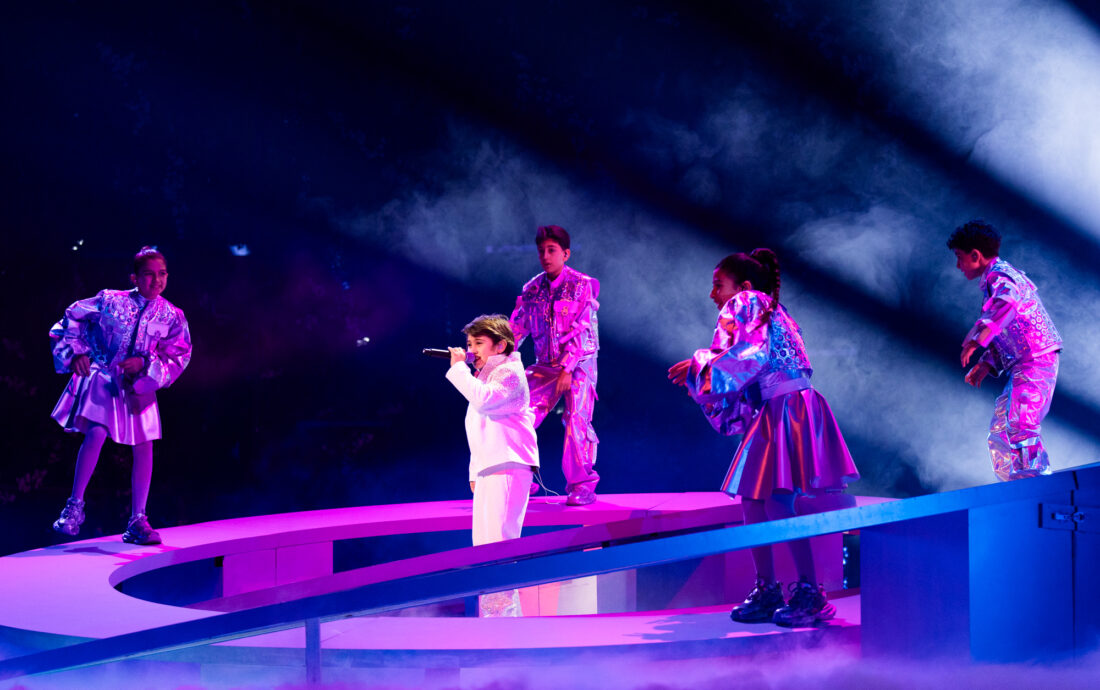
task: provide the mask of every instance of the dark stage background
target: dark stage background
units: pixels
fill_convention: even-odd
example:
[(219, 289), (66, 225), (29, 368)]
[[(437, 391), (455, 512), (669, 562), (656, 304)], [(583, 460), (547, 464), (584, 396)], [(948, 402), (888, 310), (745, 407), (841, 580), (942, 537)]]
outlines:
[[(993, 481), (983, 443), (997, 382), (976, 393), (962, 383), (957, 347), (981, 305), (978, 290), (957, 273), (944, 239), (961, 221), (983, 215), (1005, 231), (1005, 256), (1029, 270), (1067, 341), (1059, 389), (1046, 433), (1056, 468), (1082, 464), (1100, 456), (1096, 310), (1100, 189), (1100, 52), (1091, 4), (993, 2), (998, 11), (979, 12), (960, 0), (929, 9), (916, 2), (853, 3), (704, 2), (394, 3), (7, 3), (0, 18), (3, 139), (0, 372), (4, 446), (0, 470), (0, 554), (54, 543), (49, 526), (68, 496), (78, 438), (66, 436), (48, 415), (66, 380), (52, 372), (46, 332), (68, 304), (104, 288), (128, 288), (129, 258), (144, 243), (165, 251), (171, 275), (165, 295), (190, 318), (195, 357), (178, 383), (159, 396), (166, 437), (158, 442), (149, 511), (154, 527), (280, 511), (467, 497), (464, 402), (419, 349), (462, 343), (460, 327), (479, 312), (509, 312), (521, 284), (539, 270), (532, 239), (537, 224), (560, 223), (574, 234), (572, 265), (603, 282), (597, 428), (602, 493), (715, 490), (736, 442), (716, 436), (683, 393), (665, 382), (666, 367), (708, 343), (715, 313), (707, 298), (712, 267), (725, 253), (768, 245), (785, 264), (783, 301), (804, 328), (818, 384), (836, 411), (864, 477), (855, 493), (906, 496)], [(89, 490), (86, 534), (121, 532), (129, 509), (129, 450), (108, 444)], [(561, 491), (561, 428), (554, 416), (539, 430), (545, 477)]]

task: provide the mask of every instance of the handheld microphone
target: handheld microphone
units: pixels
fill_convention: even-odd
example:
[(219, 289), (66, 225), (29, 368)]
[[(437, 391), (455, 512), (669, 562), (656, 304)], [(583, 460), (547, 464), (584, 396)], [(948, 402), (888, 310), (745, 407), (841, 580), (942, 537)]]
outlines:
[[(422, 350), (422, 354), (433, 358), (450, 359), (450, 354), (449, 350), (441, 349), (426, 348)], [(476, 358), (475, 354), (472, 352), (466, 352), (466, 363), (472, 365)]]

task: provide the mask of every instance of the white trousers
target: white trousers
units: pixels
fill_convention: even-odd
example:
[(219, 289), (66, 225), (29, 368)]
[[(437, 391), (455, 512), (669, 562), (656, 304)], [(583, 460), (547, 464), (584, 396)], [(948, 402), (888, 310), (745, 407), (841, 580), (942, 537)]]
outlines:
[[(473, 503), (472, 541), (475, 546), (520, 537), (529, 496), (529, 489), (532, 479), (532, 471), (530, 467), (513, 463), (487, 470), (488, 474), (476, 477), (474, 490)], [(479, 596), (479, 613), (481, 617), (521, 616), (517, 589), (502, 591)]]
[(528, 502), (529, 490), (533, 475), (530, 467), (516, 463), (510, 463), (496, 468), (489, 468), (486, 475), (476, 477), (473, 499), (473, 546), (517, 538), (521, 535), (522, 526)]

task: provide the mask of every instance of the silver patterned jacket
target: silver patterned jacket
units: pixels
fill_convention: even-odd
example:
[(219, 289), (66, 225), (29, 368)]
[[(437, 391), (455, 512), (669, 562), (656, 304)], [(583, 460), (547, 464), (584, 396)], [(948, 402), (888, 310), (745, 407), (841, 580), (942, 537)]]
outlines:
[(744, 290), (732, 297), (721, 310), (710, 348), (695, 351), (686, 381), (690, 393), (716, 430), (727, 435), (742, 433), (763, 401), (793, 391), (809, 388), (812, 369), (798, 324), (792, 319), (781, 304), (777, 306), (766, 323), (762, 322), (762, 316), (772, 300), (767, 295), (753, 290)]
[(1004, 260), (998, 258), (987, 267), (979, 285), (985, 299), (981, 315), (965, 338), (963, 343), (973, 342), (988, 348), (981, 358), (996, 376), (1021, 363), (1039, 355), (1061, 350), (1062, 339), (1038, 296), (1036, 286), (1024, 273)]
[(581, 360), (595, 356), (599, 348), (597, 320), (599, 281), (565, 265), (559, 284), (555, 288), (544, 271), (525, 283), (509, 321), (518, 347), (528, 335), (534, 342), (536, 359), (539, 364), (562, 366), (566, 371), (573, 371)]
[(94, 297), (75, 302), (66, 311), (64, 317), (50, 329), (56, 372), (69, 373), (73, 357), (83, 354), (88, 355), (90, 362), (115, 376), (120, 376), (118, 368), (123, 360), (132, 356), (143, 357), (146, 367), (134, 377), (125, 377), (127, 387), (138, 393), (147, 394), (172, 384), (187, 366), (191, 356), (191, 345), (188, 324), (183, 312), (161, 296), (149, 301), (133, 290), (103, 290)]

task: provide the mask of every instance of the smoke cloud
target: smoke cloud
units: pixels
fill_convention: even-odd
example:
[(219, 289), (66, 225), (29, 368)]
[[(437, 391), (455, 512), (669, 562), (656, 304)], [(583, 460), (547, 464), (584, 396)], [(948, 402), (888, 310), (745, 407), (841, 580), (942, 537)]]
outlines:
[(854, 39), (858, 46), (887, 57), (888, 76), (900, 107), (915, 114), (959, 152), (970, 152), (971, 160), (1030, 196), (1043, 202), (1072, 223), (1100, 239), (1100, 145), (1100, 129), (1096, 125), (1096, 113), (1100, 112), (1100, 34), (1087, 20), (1065, 3), (1039, 3), (1005, 0), (976, 4), (960, 0), (948, 3), (874, 2)]
[(1082, 689), (1094, 687), (1100, 667), (1100, 655), (1094, 652), (1077, 660), (1046, 664), (965, 664), (940, 660), (866, 659), (848, 648), (796, 649), (752, 656), (724, 656), (716, 653), (698, 658), (669, 659), (657, 654), (603, 655), (594, 652), (576, 656), (571, 663), (536, 666), (509, 665), (451, 669), (324, 667), (322, 684), (311, 686), (300, 680), (305, 669), (276, 666), (216, 664), (201, 675), (197, 665), (159, 662), (127, 662), (54, 675), (26, 678), (8, 687), (32, 690), (79, 687), (91, 690), (124, 687), (169, 687), (193, 690), (275, 688), (284, 690), (369, 688), (393, 690), (556, 690), (565, 687), (581, 690), (714, 690), (737, 687), (765, 690), (787, 688), (828, 690), (861, 687), (930, 690), (945, 687), (1016, 689), (1047, 688)]
[[(864, 322), (850, 306), (869, 299), (895, 310), (899, 320), (937, 315), (933, 331), (966, 333), (981, 307), (979, 290), (957, 273), (944, 240), (955, 226), (971, 217), (989, 217), (1005, 231), (1004, 256), (1031, 275), (1066, 342), (1058, 391), (1100, 410), (1100, 326), (1090, 311), (1100, 300), (1097, 277), (1063, 265), (1045, 244), (1041, 228), (1021, 227), (959, 184), (957, 179), (868, 120), (811, 95), (788, 93), (760, 70), (748, 69), (734, 75), (714, 70), (685, 75), (679, 88), (714, 96), (696, 114), (675, 116), (646, 109), (625, 109), (620, 118), (626, 158), (700, 207), (717, 210), (731, 218), (765, 217), (782, 230), (769, 242), (781, 255), (815, 266), (850, 286), (849, 293), (825, 295), (795, 273), (784, 275), (784, 302), (805, 330), (816, 379), (846, 429), (872, 440), (917, 470), (926, 488), (951, 489), (990, 481), (985, 436), (997, 380), (978, 393), (963, 384), (960, 367), (931, 359), (914, 343), (898, 342), (882, 324)], [(303, 197), (306, 208), (320, 208), (341, 231), (499, 296), (484, 310), (510, 312), (520, 285), (538, 271), (531, 235), (538, 224), (560, 223), (574, 234), (572, 266), (601, 279), (601, 337), (670, 364), (709, 342), (715, 311), (706, 298), (711, 270), (721, 255), (750, 248), (726, 244), (608, 189), (593, 189), (540, 161), (500, 135), (454, 119), (446, 148), (410, 167), (427, 172), (413, 190), (379, 208), (362, 208), (327, 197)], [(806, 40), (837, 41), (875, 57), (877, 85), (891, 84), (890, 105), (1002, 180), (1100, 237), (1100, 138), (1090, 115), (1100, 111), (1100, 80), (1100, 52), (1094, 31), (1066, 8), (1000, 0), (995, 11), (958, 2), (927, 8), (923, 3), (877, 3), (871, 8), (830, 8), (827, 37), (807, 31)], [(1100, 455), (1100, 441), (1050, 419), (1044, 436), (1057, 469), (1090, 462)], [(790, 26), (816, 26), (812, 9), (790, 7)]]
[[(896, 310), (899, 320), (910, 312), (938, 315), (935, 330), (956, 330), (960, 341), (980, 311), (981, 294), (956, 271), (944, 241), (955, 226), (972, 217), (990, 217), (1006, 234), (1002, 254), (1031, 275), (1066, 342), (1058, 391), (1100, 409), (1100, 340), (1093, 308), (1100, 296), (1097, 278), (1067, 265), (1044, 241), (1042, 228), (1020, 228), (987, 203), (960, 190), (956, 180), (867, 121), (811, 97), (783, 98), (751, 76), (732, 88), (708, 90), (720, 96), (696, 122), (674, 122), (636, 112), (628, 120), (650, 165), (671, 167), (685, 188), (704, 171), (727, 193), (711, 200), (733, 216), (756, 204), (767, 208), (778, 225), (793, 228), (789, 235), (775, 238), (782, 257), (796, 256), (851, 285), (850, 295), (827, 295), (785, 276), (784, 302), (804, 328), (817, 380), (845, 428), (898, 450), (901, 458), (916, 465), (924, 486), (951, 489), (989, 481), (985, 434), (992, 408), (992, 391), (975, 393), (961, 381), (962, 369), (927, 359), (917, 348), (890, 338), (882, 324), (864, 323), (842, 305), (870, 299)], [(916, 3), (877, 3), (875, 12), (863, 18), (863, 8), (829, 8), (829, 15), (806, 18), (806, 26), (829, 26), (842, 40), (878, 53), (888, 79), (898, 89), (899, 109), (945, 139), (953, 150), (975, 150), (973, 161), (1002, 177), (1010, 169), (1036, 179), (1011, 184), (1082, 223), (1089, 215), (1100, 179), (1091, 178), (1100, 131), (1045, 105), (1053, 102), (1080, 105), (1087, 114), (1100, 111), (1090, 105), (1100, 88), (1080, 96), (1081, 84), (1100, 84), (1100, 62), (1094, 61), (1094, 33), (1074, 14), (1024, 3), (1003, 3), (999, 14), (958, 2), (948, 9)], [(1049, 419), (1044, 437), (1056, 469), (1092, 462), (1100, 453), (1098, 441)], [(1038, 79), (1037, 70), (1072, 61), (1068, 74), (1090, 77), (1072, 85)], [(1047, 191), (1051, 166), (1071, 185)], [(1020, 38), (1019, 26), (1040, 25), (1003, 56), (999, 50)], [(1071, 156), (1056, 154), (1073, 141), (1085, 146)], [(1004, 381), (988, 380), (985, 388), (998, 390)], [(813, 13), (802, 6), (788, 12)]]
[(499, 137), (455, 124), (450, 148), (440, 159), (462, 161), (454, 168), (426, 164), (424, 168), (445, 171), (441, 179), (425, 181), (419, 190), (375, 210), (340, 208), (329, 198), (304, 198), (305, 205), (323, 210), (341, 231), (455, 278), (499, 293), (499, 301), (484, 310), (509, 313), (522, 284), (540, 271), (533, 236), (538, 225), (553, 223), (565, 227), (572, 235), (570, 266), (599, 278), (601, 285), (599, 318), (602, 338), (630, 344), (669, 364), (708, 342), (716, 313), (707, 299), (713, 267), (731, 249), (698, 237), (683, 227), (653, 218), (626, 203), (585, 191), (561, 173), (549, 169)]

